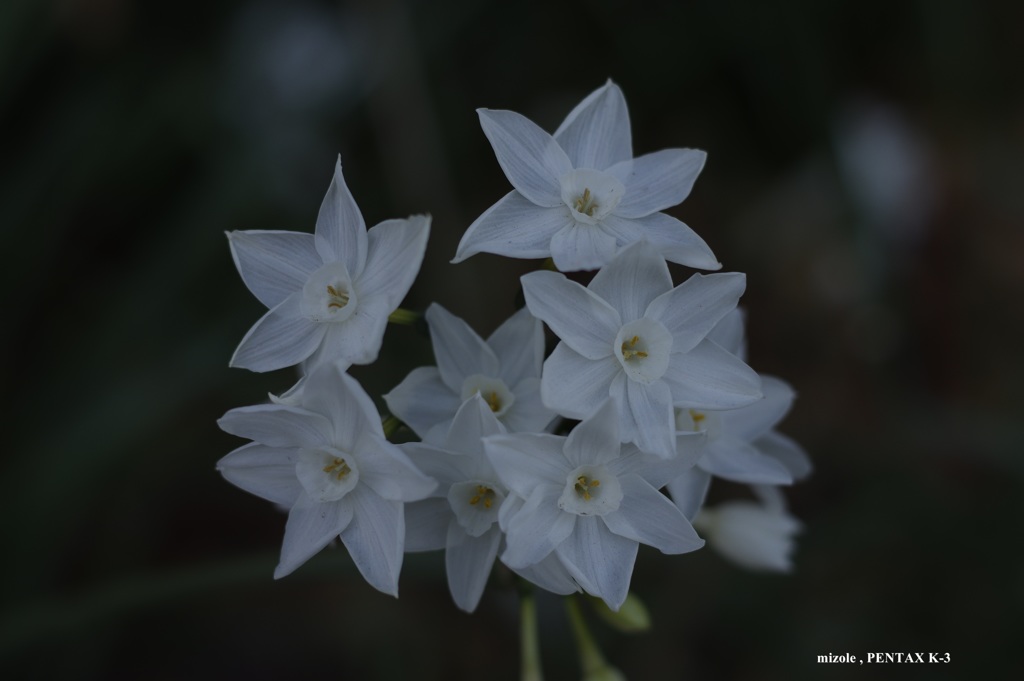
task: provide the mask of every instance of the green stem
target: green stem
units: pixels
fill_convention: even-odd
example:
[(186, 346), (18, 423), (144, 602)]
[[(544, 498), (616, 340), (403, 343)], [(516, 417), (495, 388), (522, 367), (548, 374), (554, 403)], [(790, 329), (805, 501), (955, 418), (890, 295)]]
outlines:
[(402, 308), (398, 308), (389, 315), (388, 320), (391, 323), (406, 325), (412, 325), (421, 317), (420, 313), (410, 310)]
[(521, 637), (521, 681), (543, 681), (543, 675), (540, 663), (539, 646), (535, 599), (532, 591), (523, 588), (520, 595)]
[(402, 423), (397, 417), (389, 414), (383, 418), (382, 424), (382, 428), (384, 432), (385, 438), (390, 439), (392, 436)]
[(578, 648), (584, 681), (625, 681), (625, 678), (619, 670), (609, 665), (603, 657), (582, 616), (577, 596), (566, 597), (566, 609)]

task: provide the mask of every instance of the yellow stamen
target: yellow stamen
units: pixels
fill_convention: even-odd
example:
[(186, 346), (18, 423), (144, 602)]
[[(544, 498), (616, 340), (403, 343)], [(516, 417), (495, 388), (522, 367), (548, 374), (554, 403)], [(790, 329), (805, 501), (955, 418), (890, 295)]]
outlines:
[(481, 485), (477, 485), (476, 490), (477, 494), (470, 498), (469, 502), (471, 505), (475, 505), (483, 501), (485, 509), (490, 509), (492, 506), (495, 494), (492, 488)]
[(634, 335), (631, 339), (622, 343), (621, 350), (624, 360), (632, 360), (634, 357), (645, 358), (649, 355), (646, 351), (631, 349), (636, 346), (639, 341), (639, 336)]
[(594, 201), (589, 188), (585, 188), (583, 194), (575, 200), (575, 209), (579, 212), (592, 217), (597, 207), (596, 202)]
[(332, 300), (328, 304), (328, 308), (340, 309), (346, 306), (349, 301), (349, 293), (340, 287), (336, 287), (332, 285), (328, 285), (326, 289)]
[(344, 459), (335, 457), (331, 463), (323, 468), (323, 472), (331, 474), (332, 472), (339, 481), (344, 479), (351, 472), (351, 468), (347, 464)]
[(585, 476), (579, 476), (574, 487), (577, 494), (581, 496), (584, 500), (589, 501), (592, 496), (590, 492), (593, 488), (600, 486), (600, 480), (590, 480)]
[(493, 412), (498, 412), (501, 408), (501, 401), (496, 391), (493, 391), (484, 396), (487, 403)]

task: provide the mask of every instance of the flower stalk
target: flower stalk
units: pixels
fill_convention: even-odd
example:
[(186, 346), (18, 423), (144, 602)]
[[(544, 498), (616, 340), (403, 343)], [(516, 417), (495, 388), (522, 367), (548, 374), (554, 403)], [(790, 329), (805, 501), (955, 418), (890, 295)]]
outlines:
[(521, 655), (521, 681), (543, 681), (543, 675), (540, 663), (539, 642), (535, 597), (529, 585), (520, 580)]
[(625, 681), (625, 678), (620, 671), (607, 663), (603, 656), (587, 626), (579, 606), (579, 598), (575, 596), (570, 596), (565, 599), (567, 613), (577, 645), (583, 674), (583, 681)]

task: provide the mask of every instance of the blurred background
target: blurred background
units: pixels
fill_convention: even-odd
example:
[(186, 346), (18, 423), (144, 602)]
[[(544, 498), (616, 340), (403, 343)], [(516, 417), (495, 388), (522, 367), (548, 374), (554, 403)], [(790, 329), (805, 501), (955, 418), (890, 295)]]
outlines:
[[(421, 309), (436, 299), (486, 335), (514, 309), (519, 276), (539, 264), (480, 255), (456, 266), (447, 264), (466, 226), (510, 188), (477, 122), (476, 107), (514, 109), (551, 131), (582, 97), (612, 77), (628, 97), (636, 154), (682, 145), (708, 150), (709, 160), (689, 199), (669, 212), (698, 230), (729, 270), (746, 272), (750, 364), (789, 381), (800, 396), (781, 429), (807, 448), (817, 470), (786, 494), (803, 526), (792, 576), (746, 573), (708, 550), (672, 558), (642, 549), (632, 585), (652, 610), (653, 632), (630, 637), (593, 625), (606, 656), (631, 679), (853, 679), (868, 669), (816, 665), (818, 654), (925, 651), (951, 654), (948, 666), (871, 668), (895, 676), (1002, 678), (1017, 667), (1023, 599), (1024, 291), (1024, 4), (1011, 2), (522, 1), (440, 0), (154, 3), (131, 0), (7, 0), (0, 5), (0, 252), (3, 256), (4, 450), (0, 463), (3, 563), (0, 584), (0, 666), (5, 678), (122, 679), (517, 679), (517, 602), (514, 592), (495, 586), (472, 617), (456, 610), (446, 591), (441, 554), (407, 556), (398, 602), (367, 587), (342, 550), (327, 550), (282, 582), (271, 579), (286, 518), (268, 503), (224, 483), (213, 466), (242, 442), (217, 430), (217, 417), (291, 386), (295, 373), (254, 374), (226, 366), (237, 343), (264, 311), (235, 272), (223, 231), (241, 229), (312, 230), (338, 154), (368, 224), (428, 210), (434, 219), (426, 261), (405, 306)], [(374, 397), (391, 388), (413, 367), (433, 361), (427, 340), (413, 327), (391, 327), (378, 363), (352, 371)], [(544, 669), (551, 680), (580, 677), (560, 602), (541, 600)]]

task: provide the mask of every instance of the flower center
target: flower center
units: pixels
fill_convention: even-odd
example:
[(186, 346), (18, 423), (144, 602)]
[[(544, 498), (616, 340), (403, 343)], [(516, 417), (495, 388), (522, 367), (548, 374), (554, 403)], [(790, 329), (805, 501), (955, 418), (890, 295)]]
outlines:
[(639, 335), (635, 335), (627, 341), (623, 341), (620, 348), (624, 361), (630, 361), (636, 358), (646, 358), (649, 354), (644, 350), (635, 349), (640, 340)]
[(642, 383), (649, 384), (661, 378), (668, 368), (672, 343), (671, 333), (658, 321), (641, 317), (622, 326), (616, 337), (613, 351), (619, 361), (622, 368), (630, 379)]
[(339, 285), (328, 285), (326, 288), (329, 298), (327, 305), (328, 309), (340, 309), (345, 307), (348, 303), (350, 298), (348, 292)]
[(498, 513), (501, 503), (505, 498), (505, 494), (497, 484), (486, 480), (470, 480), (454, 484), (450, 487), (447, 497), (450, 506), (460, 526), (472, 537), (478, 537), (487, 532), (498, 519)]
[(593, 217), (597, 204), (595, 198), (593, 197), (589, 188), (585, 188), (583, 194), (576, 198), (574, 206), (576, 211), (591, 217)]
[(567, 512), (582, 516), (593, 515), (601, 516), (619, 509), (623, 494), (618, 480), (606, 467), (585, 465), (577, 468), (568, 474), (565, 487), (558, 501), (559, 508)]
[(347, 269), (343, 263), (337, 262), (324, 265), (313, 273), (304, 285), (301, 306), (303, 314), (312, 321), (333, 323), (345, 321), (354, 313), (357, 306), (357, 297)]
[(715, 441), (722, 430), (720, 416), (714, 412), (705, 412), (690, 408), (675, 408), (675, 423), (677, 431), (688, 432), (705, 432), (709, 442)]
[(359, 479), (358, 468), (352, 454), (347, 454), (333, 448), (327, 447), (322, 449), (303, 449), (299, 451), (296, 462), (296, 476), (308, 495), (315, 501), (326, 502), (339, 500), (355, 487)]
[(559, 180), (562, 200), (569, 209), (572, 216), (577, 223), (593, 225), (599, 222), (613, 211), (625, 193), (625, 187), (617, 178), (607, 173), (591, 169), (577, 169), (563, 175)]
[(495, 415), (500, 417), (505, 414), (515, 401), (515, 396), (501, 379), (485, 376), (481, 374), (475, 374), (465, 378), (461, 392), (463, 402), (476, 393), (480, 394)]

